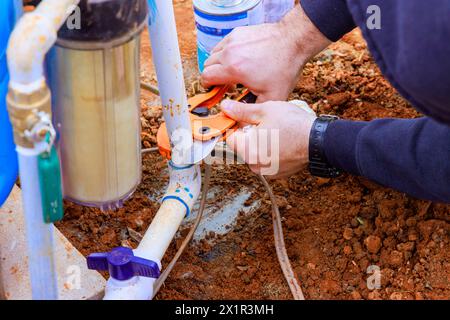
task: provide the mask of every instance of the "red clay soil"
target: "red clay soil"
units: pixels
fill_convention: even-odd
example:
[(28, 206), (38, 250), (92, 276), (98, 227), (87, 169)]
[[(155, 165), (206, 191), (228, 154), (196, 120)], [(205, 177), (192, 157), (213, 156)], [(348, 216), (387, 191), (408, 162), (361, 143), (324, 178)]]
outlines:
[[(450, 299), (450, 206), (417, 200), (406, 195), (377, 185), (364, 179), (347, 175), (334, 180), (313, 178), (305, 172), (284, 180), (270, 182), (277, 196), (282, 216), (288, 252), (307, 299)], [(251, 214), (240, 215), (237, 225), (228, 234), (221, 236), (210, 235), (213, 241), (203, 240), (190, 246), (179, 262), (156, 298), (161, 299), (292, 299), (281, 272), (274, 248), (270, 201), (256, 178), (243, 166), (215, 167), (211, 185), (223, 187), (223, 197), (232, 197), (244, 186), (254, 191), (246, 206), (261, 198), (261, 207)], [(345, 118), (363, 120), (387, 117), (411, 118), (420, 116), (385, 80), (374, 63), (359, 32), (355, 31), (331, 47), (306, 66), (304, 76), (291, 97), (306, 100), (318, 113), (333, 113)], [(156, 190), (163, 191), (167, 182), (166, 163), (156, 153), (143, 156), (143, 180), (137, 191), (121, 210), (114, 212), (104, 212), (67, 203), (65, 220), (58, 227), (83, 254), (107, 250), (120, 245), (135, 247), (159, 207), (159, 203), (149, 198)], [(198, 77), (195, 53), (195, 37), (191, 1), (175, 1), (177, 21), (188, 90), (192, 95), (192, 85)], [(142, 100), (143, 147), (155, 147), (155, 135), (161, 119), (161, 109), (156, 107), (157, 99), (143, 91)], [(142, 79), (154, 83), (155, 78), (151, 58), (149, 43), (145, 33), (142, 50), (143, 58)], [(371, 291), (367, 287), (367, 267), (376, 264), (381, 270), (381, 289)], [(182, 241), (180, 236), (171, 246), (163, 263), (166, 265)], [(220, 199), (208, 201), (211, 206)]]

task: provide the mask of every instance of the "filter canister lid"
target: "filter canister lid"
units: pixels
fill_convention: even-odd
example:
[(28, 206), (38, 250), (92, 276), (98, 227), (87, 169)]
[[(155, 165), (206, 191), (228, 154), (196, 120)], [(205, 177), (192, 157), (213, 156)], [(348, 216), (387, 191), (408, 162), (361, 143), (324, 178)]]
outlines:
[[(147, 18), (148, 12), (147, 0), (81, 0), (79, 4), (79, 16), (80, 28), (74, 28), (72, 24), (65, 23), (58, 33), (58, 39), (66, 41), (95, 42), (108, 42), (125, 37), (129, 34), (139, 31)], [(77, 17), (72, 18), (77, 20)]]

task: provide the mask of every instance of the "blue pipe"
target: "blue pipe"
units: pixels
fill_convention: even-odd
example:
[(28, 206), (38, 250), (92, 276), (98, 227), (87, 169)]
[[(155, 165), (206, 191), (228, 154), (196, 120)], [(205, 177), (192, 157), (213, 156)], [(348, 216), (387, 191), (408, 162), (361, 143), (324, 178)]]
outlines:
[(22, 5), (20, 0), (1, 0), (0, 3), (0, 208), (8, 197), (17, 178), (18, 172), (18, 166), (17, 157), (13, 140), (12, 128), (9, 119), (6, 107), (6, 97), (9, 79), (7, 67), (6, 53), (9, 37), (16, 21), (20, 16), (22, 12)]

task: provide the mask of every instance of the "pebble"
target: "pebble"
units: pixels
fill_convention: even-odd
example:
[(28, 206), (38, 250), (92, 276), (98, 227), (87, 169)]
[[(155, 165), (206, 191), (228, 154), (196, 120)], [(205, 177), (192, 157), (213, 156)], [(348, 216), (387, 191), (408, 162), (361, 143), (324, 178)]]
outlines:
[(344, 247), (343, 251), (345, 255), (350, 255), (352, 253), (352, 249), (351, 247), (347, 245), (347, 246)]
[(247, 275), (243, 275), (241, 278), (246, 285), (250, 284), (251, 280), (250, 279)]
[(307, 266), (306, 264), (307, 269), (311, 270), (315, 270), (316, 266), (315, 264), (311, 263), (307, 263)]
[(418, 300), (424, 300), (424, 298), (421, 292), (416, 292), (415, 295), (415, 299)]
[(378, 236), (370, 235), (364, 241), (364, 243), (367, 249), (371, 254), (375, 254), (378, 253), (382, 245), (381, 240)]
[(275, 196), (276, 198), (276, 203), (280, 209), (284, 209), (289, 205), (288, 201), (285, 197), (277, 195)]
[(377, 291), (373, 291), (368, 294), (368, 299), (371, 300), (381, 300), (381, 296), (379, 292)]
[(398, 292), (394, 292), (390, 295), (389, 299), (392, 300), (402, 300), (403, 298), (403, 297), (402, 293)]
[(353, 228), (357, 228), (359, 225), (359, 223), (357, 219), (355, 218), (354, 217), (351, 221), (351, 225)]
[(401, 243), (397, 245), (397, 249), (400, 251), (410, 252), (414, 250), (415, 246), (415, 243), (413, 242), (404, 242), (406, 243)]
[(190, 279), (194, 278), (194, 275), (192, 271), (188, 271), (188, 272), (183, 273), (179, 278), (183, 280)]
[(317, 179), (316, 177), (316, 182), (318, 186), (322, 186), (327, 184), (329, 183), (331, 179), (327, 178), (322, 178), (318, 177)]
[(350, 228), (346, 227), (344, 230), (343, 234), (343, 238), (346, 240), (350, 240), (353, 236), (353, 230)]
[(357, 300), (361, 300), (362, 298), (361, 294), (357, 291), (355, 290), (351, 292), (351, 295), (352, 299)]
[(403, 261), (403, 254), (400, 252), (396, 250), (395, 250), (391, 252), (389, 258), (389, 264), (395, 267), (399, 267), (402, 265)]
[(338, 92), (340, 93), (336, 93), (328, 95), (326, 98), (332, 107), (333, 106), (339, 106), (347, 102), (351, 97), (349, 93), (345, 92)]

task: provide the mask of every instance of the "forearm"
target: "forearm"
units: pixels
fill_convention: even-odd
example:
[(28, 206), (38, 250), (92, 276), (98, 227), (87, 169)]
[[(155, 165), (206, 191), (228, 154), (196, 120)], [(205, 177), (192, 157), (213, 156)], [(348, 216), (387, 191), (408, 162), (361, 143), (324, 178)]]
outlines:
[(280, 39), (286, 39), (294, 43), (297, 49), (297, 56), (303, 60), (301, 61), (307, 61), (327, 47), (331, 42), (327, 37), (323, 35), (317, 27), (313, 23), (305, 12), (301, 5), (296, 5), (279, 23), (280, 35)]
[(353, 174), (366, 177), (381, 184), (401, 191), (416, 197), (441, 202), (450, 203), (450, 127), (428, 118), (421, 118), (417, 119), (385, 119), (363, 122), (340, 120), (333, 123), (326, 132), (324, 146), (326, 157), (330, 163)]

